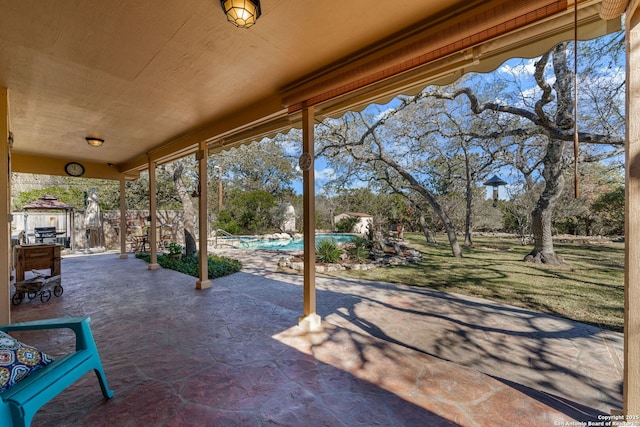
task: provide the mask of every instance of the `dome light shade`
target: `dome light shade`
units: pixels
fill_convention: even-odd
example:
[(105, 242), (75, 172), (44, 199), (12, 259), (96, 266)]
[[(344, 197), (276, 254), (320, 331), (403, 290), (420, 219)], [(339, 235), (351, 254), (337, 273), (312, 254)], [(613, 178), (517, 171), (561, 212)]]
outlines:
[(87, 137), (85, 138), (87, 142), (87, 143), (93, 147), (101, 147), (104, 142), (104, 140), (99, 138), (93, 137)]
[(227, 17), (227, 20), (237, 27), (242, 28), (248, 28), (254, 25), (256, 21), (261, 15), (260, 0), (221, 0), (221, 6)]

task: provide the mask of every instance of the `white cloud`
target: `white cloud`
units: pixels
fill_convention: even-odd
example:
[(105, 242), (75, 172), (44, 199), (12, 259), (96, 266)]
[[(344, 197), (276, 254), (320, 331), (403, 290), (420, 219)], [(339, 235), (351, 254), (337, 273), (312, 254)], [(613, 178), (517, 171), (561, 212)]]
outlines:
[(498, 73), (502, 73), (509, 74), (515, 76), (523, 76), (527, 78), (534, 75), (535, 69), (535, 59), (523, 60), (514, 60), (505, 62), (502, 66), (497, 69)]
[(320, 180), (324, 181), (331, 180), (336, 178), (336, 174), (334, 169), (332, 168), (325, 168), (321, 170), (315, 170), (315, 176), (316, 180)]

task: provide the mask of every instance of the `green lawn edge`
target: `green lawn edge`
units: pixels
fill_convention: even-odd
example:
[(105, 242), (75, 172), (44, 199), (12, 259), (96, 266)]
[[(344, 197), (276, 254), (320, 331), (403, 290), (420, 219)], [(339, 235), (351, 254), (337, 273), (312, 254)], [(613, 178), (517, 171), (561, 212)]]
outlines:
[(437, 244), (427, 244), (424, 236), (418, 233), (405, 233), (405, 244), (422, 252), (423, 260), (415, 264), (392, 266), (363, 271), (355, 270), (331, 273), (330, 276), (396, 283), (482, 298), (568, 319), (615, 331), (622, 331), (624, 322), (624, 243), (616, 243), (608, 239), (590, 238), (556, 238), (554, 245), (555, 251), (565, 259), (565, 265), (551, 265), (527, 263), (522, 260), (532, 249), (531, 245), (521, 246), (519, 239), (512, 237), (479, 236), (474, 238), (474, 246), (463, 248), (463, 258), (453, 258), (447, 239), (439, 234)]

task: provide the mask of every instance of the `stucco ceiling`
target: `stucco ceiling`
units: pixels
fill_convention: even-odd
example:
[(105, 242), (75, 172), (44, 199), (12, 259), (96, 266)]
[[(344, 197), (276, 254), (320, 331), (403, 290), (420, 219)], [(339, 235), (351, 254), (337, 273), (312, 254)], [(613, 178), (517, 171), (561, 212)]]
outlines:
[[(347, 76), (358, 78), (356, 66), (368, 68), (365, 56), (389, 62), (381, 53), (396, 40), (405, 38), (405, 44), (414, 43), (428, 28), (437, 27), (443, 32), (464, 11), (500, 6), (504, 1), (406, 0), (396, 2), (363, 0), (261, 0), (263, 15), (251, 29), (238, 29), (227, 22), (217, 0), (100, 1), (96, 0), (0, 0), (0, 85), (9, 89), (9, 128), (13, 135), (13, 152), (17, 159), (33, 156), (65, 162), (71, 160), (114, 165), (119, 172), (143, 167), (149, 155), (175, 149), (185, 151), (197, 138), (210, 140), (244, 132), (248, 135), (257, 123), (263, 125), (271, 120), (295, 120), (294, 109), (285, 101), (305, 94), (316, 75), (333, 77), (342, 64), (355, 63)], [(389, 82), (399, 87), (398, 77), (384, 76), (377, 80), (376, 96), (389, 95), (381, 86)], [(84, 140), (89, 135), (106, 139), (101, 148), (90, 147)], [(528, 4), (564, 4), (561, 2), (523, 0)], [(28, 163), (18, 161), (20, 170)], [(391, 61), (398, 57), (397, 47)]]

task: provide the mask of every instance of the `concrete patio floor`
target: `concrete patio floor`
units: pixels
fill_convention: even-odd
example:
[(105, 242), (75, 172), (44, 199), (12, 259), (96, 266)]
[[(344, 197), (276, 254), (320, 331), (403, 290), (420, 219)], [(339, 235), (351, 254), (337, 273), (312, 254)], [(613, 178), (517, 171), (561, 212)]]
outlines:
[[(12, 309), (14, 322), (62, 316), (91, 315), (92, 327), (114, 398), (104, 402), (94, 375), (88, 374), (44, 407), (36, 416), (33, 426), (502, 426), (551, 426), (574, 421), (590, 421), (621, 405), (622, 343), (621, 334), (492, 302), (404, 286), (320, 277), (317, 282), (318, 313), (322, 316), (325, 332), (305, 334), (296, 325), (302, 310), (302, 277), (275, 273), (278, 256), (272, 253), (240, 250), (221, 253), (244, 261), (243, 271), (214, 281), (212, 289), (195, 290), (195, 278), (168, 270), (148, 270), (145, 262), (132, 258), (120, 260), (116, 254), (65, 257), (62, 261), (63, 295), (48, 302), (27, 301)], [(74, 341), (71, 331), (23, 333), (18, 337), (56, 356), (68, 352)]]

